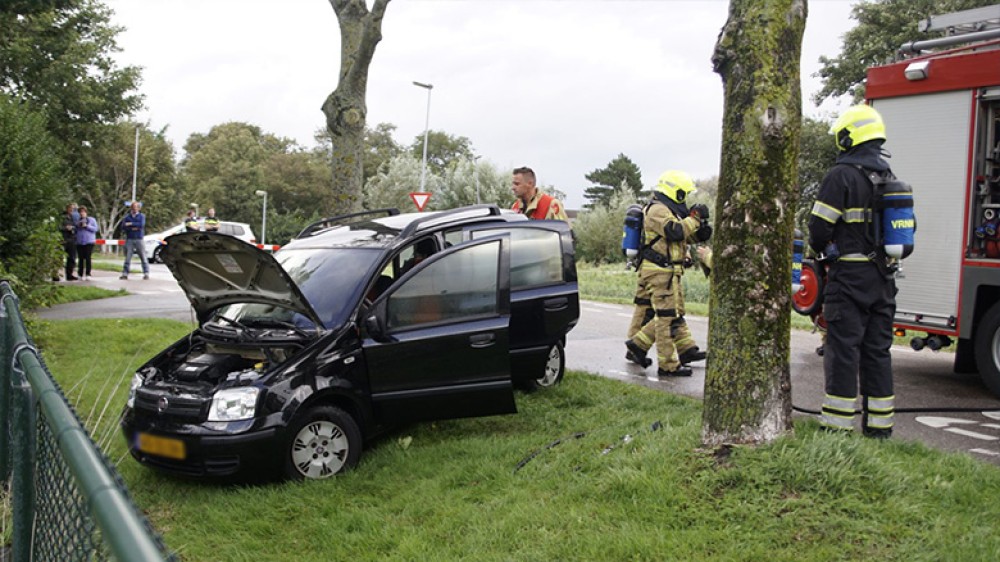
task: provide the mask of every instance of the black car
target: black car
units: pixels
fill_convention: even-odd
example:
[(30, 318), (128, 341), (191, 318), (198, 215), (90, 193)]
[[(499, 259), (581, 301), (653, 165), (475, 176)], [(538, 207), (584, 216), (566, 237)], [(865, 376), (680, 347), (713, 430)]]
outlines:
[(135, 372), (121, 426), (132, 456), (149, 467), (195, 476), (222, 476), (237, 473), (276, 473), (292, 478), (325, 478), (357, 464), (365, 441), (398, 424), (426, 420), (516, 413), (513, 388), (555, 385), (563, 377), (565, 336), (580, 317), (572, 234), (563, 221), (532, 221), (489, 204), (436, 213), (401, 214), (391, 209), (332, 218), (310, 226), (273, 256), (232, 237), (198, 231), (171, 236), (161, 256), (191, 301), (200, 326), (156, 356)]

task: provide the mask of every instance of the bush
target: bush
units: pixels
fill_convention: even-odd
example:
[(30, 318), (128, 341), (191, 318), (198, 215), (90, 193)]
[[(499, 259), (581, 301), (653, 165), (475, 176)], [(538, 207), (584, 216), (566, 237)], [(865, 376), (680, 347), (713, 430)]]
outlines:
[(612, 197), (608, 207), (598, 206), (580, 214), (575, 221), (573, 227), (575, 238), (576, 255), (578, 260), (597, 264), (619, 262), (624, 264), (624, 257), (621, 251), (622, 230), (625, 213), (629, 205), (635, 204), (634, 195), (628, 188), (619, 188)]
[(24, 308), (32, 308), (45, 305), (53, 292), (48, 280), (59, 270), (61, 259), (61, 240), (55, 221), (69, 198), (62, 171), (62, 160), (52, 147), (59, 146), (46, 131), (44, 117), (30, 110), (26, 104), (0, 94), (0, 230), (0, 275), (11, 280)]

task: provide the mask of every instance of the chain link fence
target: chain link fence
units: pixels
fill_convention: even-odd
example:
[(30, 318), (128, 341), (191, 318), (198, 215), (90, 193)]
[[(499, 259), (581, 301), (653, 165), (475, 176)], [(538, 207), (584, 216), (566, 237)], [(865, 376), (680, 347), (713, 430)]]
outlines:
[(16, 298), (7, 281), (0, 283), (0, 445), (0, 483), (3, 487), (0, 502), (4, 545), (0, 547), (0, 559), (15, 562), (117, 560), (126, 562), (177, 560), (133, 503), (120, 476), (89, 436), (58, 385), (48, 371), (25, 329)]

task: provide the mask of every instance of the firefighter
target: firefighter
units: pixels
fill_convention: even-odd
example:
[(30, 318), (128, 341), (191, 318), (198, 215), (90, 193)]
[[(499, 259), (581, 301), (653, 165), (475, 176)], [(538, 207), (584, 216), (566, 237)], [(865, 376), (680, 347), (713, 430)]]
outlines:
[(821, 423), (826, 430), (852, 430), (859, 386), (862, 399), (862, 427), (865, 437), (890, 438), (893, 425), (894, 402), (890, 352), (895, 304), (895, 284), (874, 223), (874, 188), (865, 171), (891, 172), (881, 150), (886, 137), (884, 122), (876, 110), (866, 105), (857, 105), (844, 110), (830, 129), (839, 151), (835, 166), (824, 176), (809, 222), (809, 245), (819, 254), (823, 254), (830, 264), (824, 294), (823, 315), (828, 325), (824, 350), (825, 397), (822, 406)]
[[(708, 223), (709, 211), (705, 204), (696, 204), (689, 210), (685, 202), (687, 195), (696, 191), (694, 182), (688, 173), (670, 169), (660, 176), (650, 201), (645, 207), (643, 227), (646, 242), (641, 251), (642, 263), (640, 267), (636, 301), (643, 297), (649, 298), (655, 318), (633, 334), (625, 343), (631, 360), (645, 367), (647, 351), (655, 344), (657, 349), (658, 376), (690, 376), (693, 372), (686, 364), (705, 359), (705, 353), (696, 346), (684, 319), (684, 306), (682, 281), (688, 242), (704, 242), (710, 238), (712, 230)], [(638, 307), (631, 327), (642, 323)]]
[(513, 170), (512, 177), (512, 191), (516, 198), (512, 208), (515, 212), (527, 215), (529, 219), (540, 220), (546, 219), (567, 221), (568, 217), (562, 204), (557, 198), (544, 193), (535, 186), (536, 176), (532, 169), (527, 167), (520, 167)]

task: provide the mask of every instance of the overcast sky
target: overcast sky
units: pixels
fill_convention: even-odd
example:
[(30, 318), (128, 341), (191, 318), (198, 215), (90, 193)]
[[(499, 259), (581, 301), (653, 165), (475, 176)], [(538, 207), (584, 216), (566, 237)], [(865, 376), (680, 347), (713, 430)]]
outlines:
[[(370, 69), (367, 124), (395, 123), (397, 141), (405, 145), (424, 132), (428, 93), (411, 82), (431, 83), (430, 128), (470, 138), (476, 153), (501, 168), (530, 165), (543, 183), (567, 193), (568, 208), (583, 206), (584, 175), (624, 153), (639, 165), (647, 188), (665, 168), (685, 169), (698, 179), (718, 174), (723, 102), (721, 78), (713, 72), (710, 59), (718, 34), (726, 19), (729, 2), (720, 0), (392, 0), (385, 14), (382, 37)], [(139, 115), (156, 129), (166, 126), (179, 155), (188, 136), (227, 121), (245, 121), (311, 148), (315, 129), (325, 126), (320, 104), (336, 86), (339, 63), (339, 27), (329, 0), (104, 0), (115, 12), (112, 22), (127, 29), (119, 36), (119, 62), (144, 66), (142, 90), (147, 108)], [(855, 23), (849, 17), (852, 0), (810, 0), (802, 57), (804, 111), (813, 117), (837, 111), (844, 103), (814, 107), (808, 97), (819, 88), (818, 57), (838, 55), (843, 34)]]

